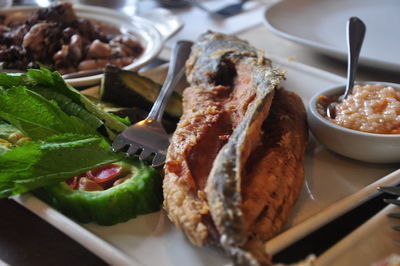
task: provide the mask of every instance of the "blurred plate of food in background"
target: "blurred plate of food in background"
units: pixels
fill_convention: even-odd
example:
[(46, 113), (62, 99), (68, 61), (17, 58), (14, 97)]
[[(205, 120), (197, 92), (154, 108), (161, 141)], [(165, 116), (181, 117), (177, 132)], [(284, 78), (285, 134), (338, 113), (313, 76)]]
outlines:
[[(35, 68), (44, 67), (58, 71), (65, 76), (67, 82), (74, 86), (84, 86), (98, 83), (101, 77), (102, 70), (106, 64), (112, 64), (128, 70), (136, 70), (149, 62), (157, 56), (161, 50), (165, 41), (181, 28), (182, 24), (177, 17), (167, 14), (165, 10), (154, 10), (159, 14), (157, 22), (138, 16), (128, 16), (113, 10), (100, 7), (80, 5), (71, 5), (69, 2), (45, 8), (25, 6), (11, 8), (0, 11), (0, 59), (3, 69), (14, 69), (23, 71), (29, 68)], [(165, 23), (160, 23), (161, 18), (165, 18)], [(73, 74), (82, 73), (82, 78)]]

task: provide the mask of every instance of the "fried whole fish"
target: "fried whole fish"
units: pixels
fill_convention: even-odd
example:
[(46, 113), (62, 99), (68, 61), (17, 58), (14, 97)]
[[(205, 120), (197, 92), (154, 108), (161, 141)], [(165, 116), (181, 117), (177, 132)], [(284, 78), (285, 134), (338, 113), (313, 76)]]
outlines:
[[(209, 243), (221, 246), (234, 260), (236, 264), (250, 265), (267, 264), (269, 260), (260, 243), (276, 234), (288, 217), (290, 210), (298, 196), (303, 180), (303, 168), (302, 164), (307, 136), (304, 107), (299, 97), (283, 90), (277, 90), (279, 83), (284, 77), (280, 71), (272, 67), (271, 61), (264, 58), (262, 54), (246, 42), (232, 36), (209, 32), (201, 36), (193, 49), (187, 64), (187, 78), (190, 85), (183, 93), (183, 115), (172, 138), (165, 165), (164, 190), (164, 205), (169, 217), (186, 235), (193, 243), (200, 246)], [(276, 111), (271, 112), (271, 103)], [(264, 122), (268, 115), (268, 122)]]

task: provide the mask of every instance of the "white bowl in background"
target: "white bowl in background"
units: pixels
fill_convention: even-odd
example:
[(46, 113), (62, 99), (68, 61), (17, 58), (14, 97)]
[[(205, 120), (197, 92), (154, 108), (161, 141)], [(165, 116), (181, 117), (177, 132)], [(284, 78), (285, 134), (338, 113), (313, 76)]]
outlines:
[[(393, 163), (400, 162), (400, 134), (379, 134), (364, 132), (346, 128), (329, 121), (320, 114), (317, 109), (317, 105), (318, 97), (322, 95), (329, 97), (343, 94), (346, 85), (338, 85), (319, 92), (312, 97), (308, 105), (307, 116), (309, 126), (311, 131), (318, 141), (322, 143), (327, 148), (337, 153), (350, 158), (366, 162), (377, 163)], [(400, 84), (381, 82), (362, 82), (358, 84), (382, 84), (396, 88), (400, 88)]]

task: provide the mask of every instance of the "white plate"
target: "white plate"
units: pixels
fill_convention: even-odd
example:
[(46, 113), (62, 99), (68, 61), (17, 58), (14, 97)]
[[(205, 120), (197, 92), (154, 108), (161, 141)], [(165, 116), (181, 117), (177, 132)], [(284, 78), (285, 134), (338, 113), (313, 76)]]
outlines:
[[(108, 227), (100, 226), (92, 223), (81, 225), (75, 223), (29, 194), (14, 198), (20, 203), (76, 240), (110, 264), (115, 265), (122, 265), (138, 263), (142, 265), (221, 265), (228, 264), (229, 260), (216, 248), (206, 247), (202, 248), (194, 247), (169, 221), (164, 212), (159, 212), (138, 217), (127, 222)], [(357, 162), (334, 154), (326, 150), (313, 140), (311, 140), (305, 157), (305, 184), (300, 197), (294, 209), (289, 222), (285, 227), (283, 232), (267, 243), (267, 249), (273, 254), (279, 251), (343, 213), (353, 208), (374, 195), (378, 185), (390, 185), (400, 179), (400, 170), (390, 174), (400, 165), (376, 165)], [(315, 92), (325, 87), (344, 82), (343, 78), (326, 72), (297, 63), (274, 58), (274, 61), (281, 65), (282, 70), (287, 70), (287, 80), (283, 84), (287, 89), (295, 91), (303, 98), (306, 103)], [(148, 72), (148, 76), (159, 80), (165, 75), (166, 67), (161, 67)]]
[[(156, 9), (151, 12), (144, 14), (147, 18), (136, 16), (128, 16), (122, 13), (110, 9), (99, 7), (74, 4), (74, 10), (79, 17), (98, 21), (119, 28), (122, 33), (127, 33), (133, 35), (138, 38), (144, 48), (143, 54), (130, 64), (124, 67), (124, 69), (131, 70), (136, 70), (143, 66), (155, 58), (160, 52), (163, 47), (164, 42), (182, 28), (183, 24), (178, 18), (165, 9)], [(67, 82), (73, 86), (85, 86), (98, 83), (103, 74), (101, 74), (86, 77), (66, 79)], [(2, 14), (25, 17), (39, 8), (37, 7), (27, 6), (8, 8), (0, 12)]]
[(400, 71), (400, 26), (400, 5), (398, 0), (382, 0), (378, 1), (374, 0), (338, 0), (332, 1), (310, 0), (285, 0), (268, 7), (264, 15), (264, 21), (266, 26), (273, 32), (282, 37), (315, 49), (326, 54), (343, 60), (347, 60), (346, 35), (346, 24), (348, 19), (353, 16), (357, 16), (365, 22), (367, 29), (364, 43), (361, 51), (360, 60), (360, 64), (376, 68), (395, 71)]
[(400, 233), (392, 229), (393, 226), (400, 224), (400, 220), (388, 217), (387, 214), (400, 212), (400, 207), (393, 205), (388, 206), (373, 217), (342, 240), (336, 244), (324, 253), (317, 259), (316, 264), (321, 266), (324, 265), (336, 266), (347, 265), (371, 265), (375, 262), (376, 263), (388, 257), (392, 254), (400, 254)]

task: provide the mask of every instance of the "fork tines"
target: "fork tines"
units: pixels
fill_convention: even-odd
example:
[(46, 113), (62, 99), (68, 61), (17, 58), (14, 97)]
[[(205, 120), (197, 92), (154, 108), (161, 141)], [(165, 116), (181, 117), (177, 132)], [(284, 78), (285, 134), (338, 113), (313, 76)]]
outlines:
[[(378, 187), (378, 190), (383, 192), (397, 196), (400, 196), (400, 187), (396, 186), (389, 186), (385, 187)], [(385, 202), (389, 204), (394, 204), (398, 206), (400, 206), (400, 200), (398, 199), (384, 199), (384, 203)], [(392, 218), (400, 219), (400, 213), (389, 213), (388, 216)], [(392, 228), (397, 231), (400, 231), (400, 225), (395, 225), (397, 226), (393, 226)]]
[(386, 187), (378, 187), (378, 191), (379, 189), (380, 191), (394, 195), (400, 196), (400, 187), (392, 186), (388, 186)]
[(400, 225), (396, 225), (396, 226), (391, 227), (395, 230), (400, 232)]
[(118, 135), (120, 136), (117, 136), (112, 145), (113, 152), (114, 151), (126, 151), (127, 156), (132, 156), (130, 155), (138, 154), (140, 159), (143, 160), (149, 159), (152, 155), (153, 156), (152, 161), (152, 166), (155, 167), (162, 165), (165, 162), (166, 156), (162, 151), (157, 151), (152, 149), (148, 147), (145, 148), (138, 144), (131, 141), (128, 143), (126, 137), (125, 139), (122, 135)]
[(396, 204), (394, 205), (400, 206), (400, 200), (392, 199), (384, 199), (384, 202), (391, 204)]
[(400, 213), (389, 213), (388, 216), (392, 218), (400, 219)]

